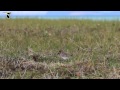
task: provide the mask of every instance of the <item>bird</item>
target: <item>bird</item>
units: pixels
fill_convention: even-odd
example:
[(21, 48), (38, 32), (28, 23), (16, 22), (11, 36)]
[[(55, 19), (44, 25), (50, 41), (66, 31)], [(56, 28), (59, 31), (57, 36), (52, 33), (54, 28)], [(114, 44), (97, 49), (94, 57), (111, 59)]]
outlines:
[(10, 17), (11, 12), (5, 12), (3, 13), (7, 13), (7, 18), (11, 18)]
[(27, 51), (28, 55), (29, 56), (35, 55), (34, 54), (35, 52), (31, 49), (33, 48), (28, 47), (28, 53)]
[(32, 57), (33, 60), (37, 62), (38, 61), (39, 61), (38, 57), (39, 59), (39, 55), (35, 52), (31, 49), (33, 48), (28, 47), (28, 52), (27, 52), (29, 57)]
[(58, 54), (60, 58), (64, 59), (62, 60), (67, 60), (71, 58), (69, 57), (73, 55), (70, 55), (62, 50), (59, 50)]

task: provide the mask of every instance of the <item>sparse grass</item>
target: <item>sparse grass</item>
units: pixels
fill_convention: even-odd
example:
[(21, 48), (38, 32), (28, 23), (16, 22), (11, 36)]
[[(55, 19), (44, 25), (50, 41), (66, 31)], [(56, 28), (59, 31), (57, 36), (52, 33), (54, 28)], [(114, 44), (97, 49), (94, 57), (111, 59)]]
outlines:
[[(72, 19), (70, 20), (62, 19), (64, 20), (60, 20), (28, 19), (11, 19), (7, 20), (1, 19), (0, 22), (0, 78), (3, 79), (58, 79), (103, 79), (116, 78), (120, 78), (120, 25), (120, 21), (102, 21), (82, 20), (76, 20)], [(57, 55), (58, 51), (62, 49), (72, 54), (73, 56), (67, 61), (61, 60)], [(37, 61), (34, 61), (34, 58), (28, 56), (27, 51), (28, 46), (29, 47), (36, 53), (37, 53), (37, 56), (34, 56)]]

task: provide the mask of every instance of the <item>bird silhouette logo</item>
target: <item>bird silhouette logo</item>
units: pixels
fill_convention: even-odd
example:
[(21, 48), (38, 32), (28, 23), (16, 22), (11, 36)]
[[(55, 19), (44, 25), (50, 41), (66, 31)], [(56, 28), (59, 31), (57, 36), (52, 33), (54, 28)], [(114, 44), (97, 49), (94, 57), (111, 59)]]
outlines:
[(7, 18), (11, 18), (10, 17), (11, 12), (3, 12), (7, 14)]

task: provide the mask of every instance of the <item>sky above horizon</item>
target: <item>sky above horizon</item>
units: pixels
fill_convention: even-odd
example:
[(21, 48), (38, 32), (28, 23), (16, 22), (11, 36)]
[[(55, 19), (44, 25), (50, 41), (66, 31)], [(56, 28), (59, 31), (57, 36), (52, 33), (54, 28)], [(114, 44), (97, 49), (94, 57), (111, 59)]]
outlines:
[(0, 16), (2, 16), (6, 14), (3, 12), (11, 12), (11, 15), (16, 16), (78, 16), (93, 15), (104, 15), (102, 16), (107, 15), (111, 15), (112, 16), (116, 15), (120, 15), (120, 11), (0, 11)]

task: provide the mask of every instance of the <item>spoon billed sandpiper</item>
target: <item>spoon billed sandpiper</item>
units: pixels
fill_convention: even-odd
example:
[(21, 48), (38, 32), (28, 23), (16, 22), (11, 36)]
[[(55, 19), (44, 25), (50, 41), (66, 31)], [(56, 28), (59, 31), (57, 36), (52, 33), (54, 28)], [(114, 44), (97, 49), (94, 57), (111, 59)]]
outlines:
[(30, 48), (28, 46), (28, 56), (33, 58), (34, 61), (38, 61), (38, 59), (39, 55)]
[(29, 47), (28, 48), (28, 53), (27, 51), (28, 55), (29, 56), (35, 55), (34, 54), (35, 52)]
[(71, 57), (69, 56), (73, 56), (68, 54), (69, 53), (66, 53), (62, 50), (61, 49), (58, 53), (59, 57), (63, 59), (63, 60), (67, 60)]

